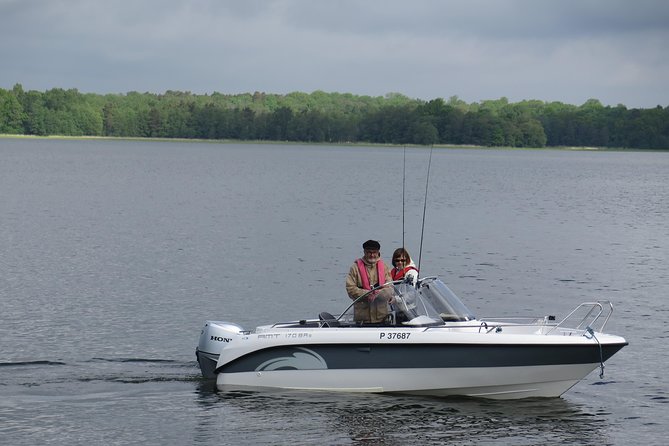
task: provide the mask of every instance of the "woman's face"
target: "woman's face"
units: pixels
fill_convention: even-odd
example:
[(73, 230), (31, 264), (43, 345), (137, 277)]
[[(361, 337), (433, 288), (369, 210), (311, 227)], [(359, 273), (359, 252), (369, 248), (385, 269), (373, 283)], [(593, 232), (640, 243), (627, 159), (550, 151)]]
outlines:
[(399, 268), (404, 268), (404, 266), (409, 263), (408, 262), (407, 256), (403, 255), (404, 254), (400, 254), (393, 258), (393, 265)]

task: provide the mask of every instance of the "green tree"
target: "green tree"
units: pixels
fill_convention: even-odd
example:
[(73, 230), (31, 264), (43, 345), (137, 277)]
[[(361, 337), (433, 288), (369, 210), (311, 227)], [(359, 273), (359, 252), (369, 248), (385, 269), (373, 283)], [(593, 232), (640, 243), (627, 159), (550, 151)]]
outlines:
[(13, 92), (0, 89), (0, 133), (13, 134), (19, 134), (23, 133), (23, 125), (24, 117), (23, 108), (17, 97)]
[(424, 101), (393, 93), (376, 97), (318, 91), (310, 93), (294, 92), (284, 95), (259, 92), (230, 95), (218, 93), (202, 95), (170, 90), (162, 94), (130, 92), (118, 95), (83, 94), (74, 89), (67, 90), (56, 88), (43, 92), (25, 91), (19, 83), (10, 91), (0, 89), (0, 132), (42, 135), (93, 135), (185, 138), (286, 140), (320, 142), (366, 142), (404, 144), (470, 144), (492, 146), (538, 147), (549, 145), (649, 148), (669, 148), (669, 109), (661, 107), (629, 110), (623, 106), (605, 107), (597, 99), (590, 99), (580, 106), (531, 100), (512, 104), (505, 97), (468, 104), (455, 96)]

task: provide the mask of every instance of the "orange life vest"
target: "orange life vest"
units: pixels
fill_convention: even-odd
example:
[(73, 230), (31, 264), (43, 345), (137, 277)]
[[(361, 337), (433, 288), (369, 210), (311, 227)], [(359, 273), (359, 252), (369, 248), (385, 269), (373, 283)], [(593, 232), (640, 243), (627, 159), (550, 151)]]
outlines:
[(413, 270), (418, 271), (416, 267), (412, 266), (408, 266), (402, 269), (394, 268), (391, 271), (391, 276), (393, 281), (402, 279), (408, 271)]
[[(357, 259), (356, 261), (361, 278), (362, 284), (362, 288), (369, 290), (371, 290), (371, 286), (368, 274), (366, 268), (365, 264), (361, 259)], [(385, 265), (380, 258), (376, 264), (378, 280), (379, 284), (384, 284), (383, 280), (385, 279)]]

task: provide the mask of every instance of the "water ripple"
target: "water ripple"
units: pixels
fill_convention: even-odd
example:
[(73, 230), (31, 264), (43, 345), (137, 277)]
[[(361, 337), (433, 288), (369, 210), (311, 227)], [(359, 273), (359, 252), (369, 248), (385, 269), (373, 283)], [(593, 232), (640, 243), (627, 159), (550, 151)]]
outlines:
[(66, 363), (57, 361), (41, 360), (34, 361), (28, 361), (12, 362), (8, 362), (0, 363), (0, 367), (16, 367), (29, 366), (42, 365), (55, 366), (66, 365)]

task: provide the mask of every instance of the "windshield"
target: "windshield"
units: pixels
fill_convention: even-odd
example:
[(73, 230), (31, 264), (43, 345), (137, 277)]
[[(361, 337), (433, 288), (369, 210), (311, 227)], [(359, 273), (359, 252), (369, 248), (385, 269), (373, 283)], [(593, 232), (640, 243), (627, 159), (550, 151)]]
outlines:
[(474, 315), (462, 302), (441, 280), (434, 278), (428, 278), (422, 280), (419, 288), (421, 296), (435, 309), (443, 321), (468, 321), (476, 319)]
[[(462, 321), (467, 321), (475, 319), (474, 315), (444, 283), (434, 277), (420, 280), (417, 288), (411, 284), (401, 281), (387, 283), (374, 289), (365, 295), (358, 298), (355, 302), (367, 300), (369, 294), (373, 293), (388, 300), (389, 316), (385, 325), (424, 326), (441, 325), (445, 322)], [(353, 322), (353, 302), (338, 319), (342, 322)]]

